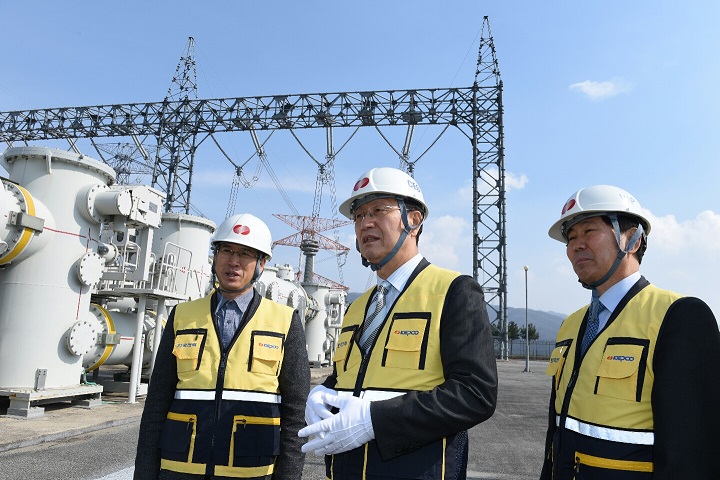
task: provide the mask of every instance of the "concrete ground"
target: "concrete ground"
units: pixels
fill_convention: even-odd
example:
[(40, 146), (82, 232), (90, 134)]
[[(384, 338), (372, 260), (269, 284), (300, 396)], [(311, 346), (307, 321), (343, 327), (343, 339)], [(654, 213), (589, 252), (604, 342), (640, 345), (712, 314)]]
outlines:
[[(549, 379), (544, 375), (546, 361), (530, 361), (530, 372), (524, 372), (525, 360), (498, 361), (499, 383), (499, 395), (496, 413), (486, 422), (470, 430), (470, 451), (468, 478), (488, 480), (521, 480), (538, 478), (542, 462), (549, 396)], [(142, 413), (144, 397), (139, 397), (139, 403), (127, 404), (127, 394), (102, 394), (102, 405), (89, 409), (80, 408), (67, 403), (45, 405), (45, 414), (39, 418), (22, 419), (5, 415), (8, 402), (0, 401), (0, 452), (61, 440), (120, 425), (137, 424)], [(323, 478), (321, 458), (308, 455), (306, 461), (306, 473), (304, 477), (311, 480)], [(312, 383), (317, 385), (327, 374), (329, 369), (312, 369)]]

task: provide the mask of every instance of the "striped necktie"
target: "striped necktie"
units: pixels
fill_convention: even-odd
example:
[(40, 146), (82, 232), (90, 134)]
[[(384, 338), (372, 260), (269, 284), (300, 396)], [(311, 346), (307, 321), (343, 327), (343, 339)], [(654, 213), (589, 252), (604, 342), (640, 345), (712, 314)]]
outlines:
[(599, 326), (599, 313), (602, 307), (597, 290), (593, 288), (592, 293), (592, 297), (589, 309), (589, 313), (587, 325), (584, 337), (583, 336), (581, 353), (584, 354), (598, 332)]
[(378, 286), (373, 300), (375, 303), (375, 309), (369, 308), (368, 311), (371, 312), (366, 318), (363, 323), (363, 332), (361, 336), (360, 343), (361, 347), (364, 352), (367, 352), (377, 336), (382, 319), (378, 314), (382, 311), (385, 304), (385, 298), (390, 286), (389, 282), (383, 281)]

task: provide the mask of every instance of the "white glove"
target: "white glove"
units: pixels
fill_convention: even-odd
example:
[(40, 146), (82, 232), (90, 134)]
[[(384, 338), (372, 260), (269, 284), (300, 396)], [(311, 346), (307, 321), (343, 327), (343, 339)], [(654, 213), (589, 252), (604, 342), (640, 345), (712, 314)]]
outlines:
[(311, 390), (306, 403), (305, 412), (305, 420), (307, 425), (311, 425), (329, 417), (332, 416), (331, 408), (325, 401), (325, 395), (337, 395), (337, 392), (322, 385), (318, 385)]
[(304, 453), (312, 452), (319, 456), (336, 454), (348, 451), (365, 444), (375, 438), (370, 412), (370, 401), (352, 396), (340, 396), (325, 394), (325, 403), (339, 408), (339, 412), (331, 417), (303, 428), (298, 433), (299, 437), (315, 436), (301, 448)]

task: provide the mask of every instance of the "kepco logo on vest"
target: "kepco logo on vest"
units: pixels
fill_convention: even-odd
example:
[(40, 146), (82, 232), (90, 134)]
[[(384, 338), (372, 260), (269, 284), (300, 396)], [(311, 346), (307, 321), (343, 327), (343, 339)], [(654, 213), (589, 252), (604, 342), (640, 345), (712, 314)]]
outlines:
[(394, 334), (398, 335), (413, 336), (419, 335), (419, 331), (417, 330), (396, 330), (395, 329)]
[(197, 345), (196, 341), (191, 343), (178, 343), (176, 346), (176, 348), (189, 348), (196, 347)]
[(275, 349), (279, 349), (279, 346), (271, 344), (264, 343), (259, 341), (258, 346), (266, 348)]
[(621, 361), (619, 362), (626, 361), (633, 362), (636, 358), (633, 356), (613, 355), (607, 357), (607, 360), (616, 361)]

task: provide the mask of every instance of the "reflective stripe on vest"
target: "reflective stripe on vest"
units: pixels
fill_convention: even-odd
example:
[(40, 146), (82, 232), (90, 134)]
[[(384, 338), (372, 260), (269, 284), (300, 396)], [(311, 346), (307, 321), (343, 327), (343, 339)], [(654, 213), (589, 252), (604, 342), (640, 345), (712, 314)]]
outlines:
[[(575, 365), (579, 333), (587, 308), (583, 308), (566, 318), (558, 333), (556, 346), (546, 373), (555, 376), (554, 384), (556, 389), (555, 412), (561, 416), (563, 405), (567, 405), (567, 417), (566, 426), (571, 430), (600, 439), (631, 443), (641, 445), (652, 445), (654, 426), (651, 399), (654, 378), (653, 363), (657, 337), (664, 318), (672, 303), (682, 297), (678, 294), (657, 288), (652, 285), (647, 285), (630, 298), (620, 312), (614, 312), (615, 318), (600, 332), (583, 357), (579, 359), (581, 365)], [(574, 375), (578, 376), (576, 382), (571, 388), (570, 379)]]
[(278, 376), (282, 366), (285, 343), (293, 317), (293, 309), (262, 298), (256, 310), (237, 333), (229, 350), (223, 350), (211, 313), (211, 296), (199, 300), (178, 304), (174, 314), (174, 342), (173, 351), (176, 361), (178, 382), (172, 404), (160, 436), (161, 469), (178, 472), (238, 478), (253, 478), (272, 474), (279, 450), (280, 434), (280, 405), (281, 399)]
[[(364, 390), (360, 393), (359, 398), (365, 399), (369, 401), (373, 401), (386, 400), (402, 396), (406, 392), (390, 391)], [(338, 391), (338, 396), (352, 396), (354, 392), (346, 391)]]
[[(593, 425), (568, 417), (565, 422), (565, 428), (584, 435), (603, 440), (607, 440), (616, 442), (641, 445), (654, 445), (654, 432), (643, 432), (623, 430)], [(560, 416), (556, 416), (556, 423), (559, 427)]]
[[(336, 376), (335, 390), (342, 396), (355, 395), (370, 401), (387, 400), (401, 396), (411, 391), (429, 391), (445, 381), (440, 348), (440, 323), (449, 288), (460, 274), (428, 264), (417, 275), (390, 307), (390, 312), (380, 327), (374, 346), (364, 358), (358, 344), (359, 332), (373, 289), (366, 292), (351, 304), (345, 316), (334, 357)], [(397, 454), (391, 459), (382, 459), (375, 440), (352, 450), (326, 457), (327, 478), (430, 478), (445, 479), (451, 471), (453, 476), (465, 467), (461, 464), (467, 449), (467, 436), (464, 431), (425, 445), (417, 445), (415, 450)]]
[[(222, 400), (244, 401), (281, 404), (281, 396), (279, 395), (255, 392), (222, 391)], [(215, 400), (216, 396), (215, 391), (176, 390), (174, 399), (185, 400), (194, 400), (211, 401)]]

